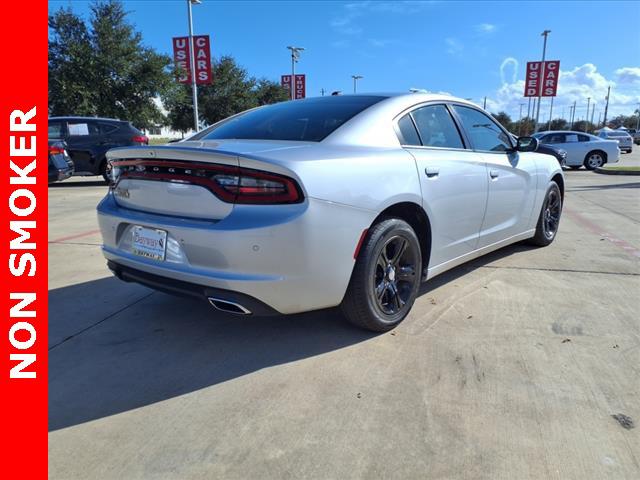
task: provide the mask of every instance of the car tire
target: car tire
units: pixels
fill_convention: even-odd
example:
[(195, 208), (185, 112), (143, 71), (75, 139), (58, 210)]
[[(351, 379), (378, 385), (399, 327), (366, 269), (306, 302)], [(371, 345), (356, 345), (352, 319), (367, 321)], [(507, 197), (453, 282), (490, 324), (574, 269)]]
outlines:
[(530, 243), (537, 246), (547, 246), (552, 243), (556, 236), (558, 230), (562, 209), (562, 197), (560, 189), (558, 185), (555, 181), (551, 181), (546, 192), (541, 210), (536, 227), (535, 235), (531, 238)]
[(589, 170), (595, 170), (595, 169), (603, 166), (606, 162), (606, 155), (603, 151), (595, 150), (590, 152), (585, 156), (584, 163), (585, 168)]
[(111, 184), (111, 180), (109, 172), (107, 167), (107, 163), (106, 158), (100, 165), (99, 173), (103, 178), (107, 184)]
[(403, 320), (411, 309), (419, 291), (422, 275), (422, 257), (419, 240), (411, 226), (403, 220), (396, 218), (385, 218), (370, 228), (358, 254), (347, 291), (341, 305), (342, 312), (351, 323), (361, 328), (376, 332), (383, 332), (391, 330)]

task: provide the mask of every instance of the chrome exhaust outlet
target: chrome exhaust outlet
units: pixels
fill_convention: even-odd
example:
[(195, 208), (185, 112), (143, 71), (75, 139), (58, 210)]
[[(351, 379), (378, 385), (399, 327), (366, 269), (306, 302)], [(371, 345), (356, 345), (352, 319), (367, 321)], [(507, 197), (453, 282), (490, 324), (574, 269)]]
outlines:
[(212, 297), (208, 297), (208, 300), (211, 305), (218, 310), (226, 313), (230, 313), (240, 315), (250, 315), (251, 311), (239, 304), (231, 301)]

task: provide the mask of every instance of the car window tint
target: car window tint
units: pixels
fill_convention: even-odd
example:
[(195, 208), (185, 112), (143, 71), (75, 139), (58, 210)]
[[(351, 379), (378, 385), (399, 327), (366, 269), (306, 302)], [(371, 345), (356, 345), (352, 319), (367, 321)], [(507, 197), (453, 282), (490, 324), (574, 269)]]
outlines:
[(98, 122), (98, 130), (100, 134), (105, 135), (110, 134), (118, 130), (118, 126), (117, 126), (113, 124), (105, 123), (100, 122), (99, 124)]
[(453, 107), (460, 118), (462, 125), (468, 134), (472, 143), (473, 148), (477, 150), (497, 152), (506, 151), (513, 147), (506, 133), (487, 115), (477, 110), (472, 108), (455, 105)]
[(411, 114), (416, 124), (423, 145), (428, 146), (446, 148), (464, 148), (460, 135), (448, 111), (444, 105), (433, 105), (416, 109)]
[(420, 139), (417, 132), (409, 113), (401, 118), (398, 122), (399, 134), (399, 140), (402, 145), (417, 146), (421, 145)]
[(578, 135), (578, 140), (581, 142), (589, 142), (591, 140), (588, 136), (584, 135)]
[(578, 136), (579, 135), (570, 133), (565, 135), (565, 143), (571, 143), (578, 142)]
[(63, 127), (62, 122), (49, 122), (48, 125), (48, 137), (51, 138), (62, 138), (63, 136)]
[(252, 139), (306, 141), (318, 142), (322, 140), (353, 117), (374, 104), (386, 98), (382, 96), (329, 96), (302, 100), (282, 102), (254, 109), (222, 123), (200, 138), (205, 139)]

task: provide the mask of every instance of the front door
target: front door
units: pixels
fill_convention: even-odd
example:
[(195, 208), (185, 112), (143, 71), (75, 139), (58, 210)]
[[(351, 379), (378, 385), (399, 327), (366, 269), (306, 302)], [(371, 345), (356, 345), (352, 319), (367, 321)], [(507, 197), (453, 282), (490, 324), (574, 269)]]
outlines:
[(488, 198), (486, 212), (479, 236), (478, 248), (482, 248), (525, 232), (528, 228), (536, 193), (535, 162), (535, 154), (514, 151), (511, 137), (489, 116), (477, 109), (454, 104), (453, 109), (468, 136), (474, 150), (480, 154), (486, 164), (488, 184)]

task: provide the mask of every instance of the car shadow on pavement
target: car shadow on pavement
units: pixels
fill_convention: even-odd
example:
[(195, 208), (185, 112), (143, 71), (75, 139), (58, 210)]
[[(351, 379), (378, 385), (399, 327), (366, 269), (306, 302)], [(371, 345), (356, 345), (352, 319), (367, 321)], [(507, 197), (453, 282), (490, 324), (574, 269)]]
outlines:
[[(240, 317), (216, 311), (206, 302), (154, 293), (93, 323), (88, 329), (79, 322), (76, 333), (49, 351), (49, 431), (56, 430), (142, 407), (201, 389), (273, 366), (308, 358), (365, 341), (376, 335), (350, 326), (336, 310), (326, 310), (297, 315), (272, 317)], [(59, 296), (66, 298), (82, 298), (113, 287), (119, 279), (105, 278), (49, 291), (50, 303), (56, 304)], [(56, 322), (68, 324), (63, 312), (50, 311), (50, 328), (55, 329)]]
[[(93, 316), (88, 328), (77, 308), (70, 306), (66, 313), (52, 310), (49, 314), (50, 331), (55, 333), (57, 324), (69, 331), (69, 315), (78, 317), (78, 328), (64, 340), (51, 348), (49, 354), (49, 430), (53, 431), (139, 408), (205, 388), (267, 368), (319, 355), (369, 340), (377, 335), (358, 329), (347, 323), (336, 308), (296, 315), (272, 317), (239, 317), (215, 311), (207, 304), (193, 299), (174, 297), (156, 292), (119, 307), (111, 305), (111, 312), (100, 316), (87, 310), (85, 315)], [(73, 298), (91, 298), (97, 292), (113, 291), (122, 293), (120, 281), (111, 277), (49, 290), (50, 304), (59, 306)], [(444, 273), (423, 285), (420, 291), (422, 295), (490, 262), (530, 248), (521, 243), (503, 249)], [(114, 294), (112, 300), (115, 304), (120, 298)], [(108, 300), (102, 298), (95, 307)]]

